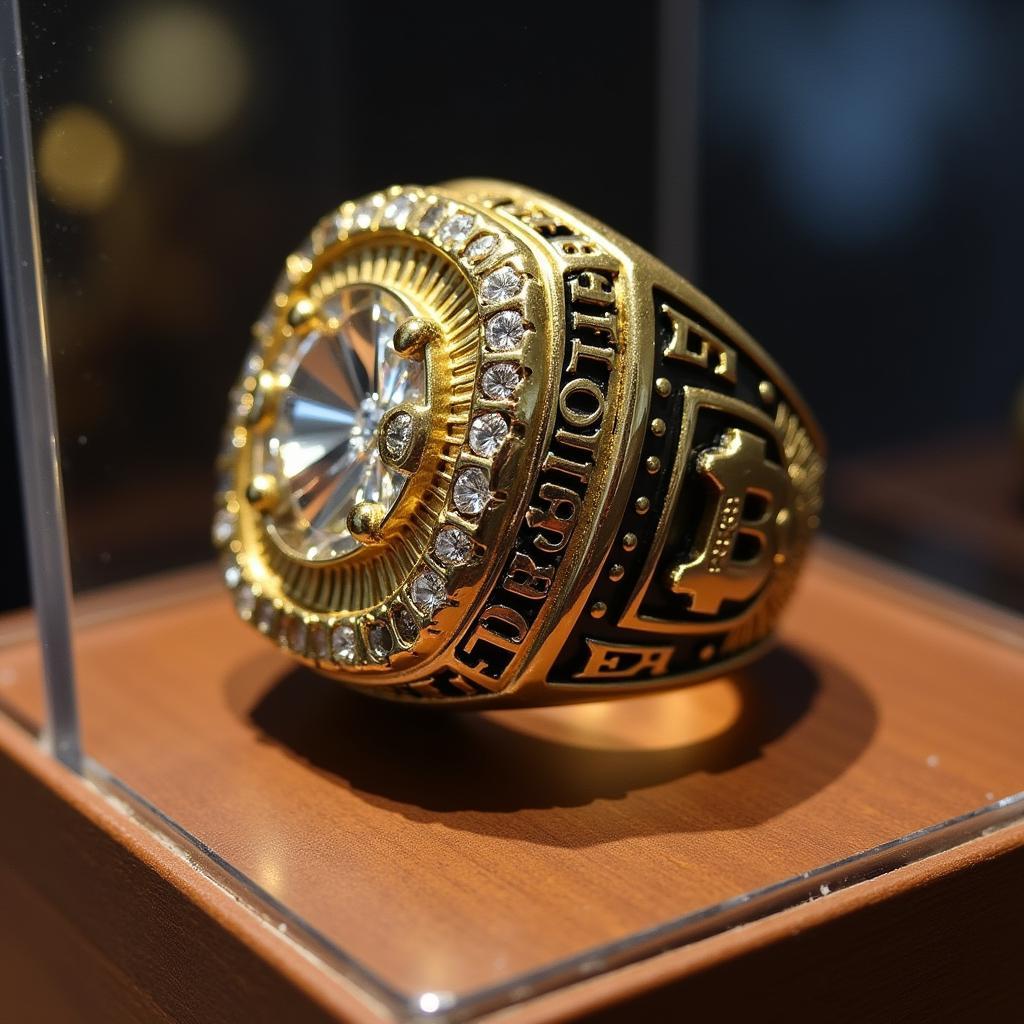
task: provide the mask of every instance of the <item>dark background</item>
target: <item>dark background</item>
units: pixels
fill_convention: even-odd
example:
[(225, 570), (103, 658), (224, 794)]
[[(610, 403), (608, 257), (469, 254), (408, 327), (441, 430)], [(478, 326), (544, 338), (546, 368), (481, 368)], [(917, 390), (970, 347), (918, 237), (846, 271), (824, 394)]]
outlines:
[[(1022, 288), (1024, 4), (939, 0), (770, 0), (571, 5), (365, 5), (314, 0), (301, 5), (156, 2), (71, 4), (26, 0), (22, 13), (40, 184), (40, 212), (74, 583), (78, 591), (207, 558), (213, 470), (227, 391), (282, 259), (325, 211), (342, 200), (385, 185), (481, 174), (522, 181), (566, 199), (662, 255), (738, 318), (777, 357), (819, 414), (833, 447), (826, 525), (833, 533), (992, 599), (1024, 608), (1024, 447), (1014, 440), (1014, 411), (1024, 378), (1024, 345), (1016, 313)], [(2, 575), (0, 605), (26, 603), (25, 565), (12, 551)], [(0, 455), (5, 480), (18, 480), (8, 405)], [(4, 511), (7, 530), (21, 529), (12, 485)]]

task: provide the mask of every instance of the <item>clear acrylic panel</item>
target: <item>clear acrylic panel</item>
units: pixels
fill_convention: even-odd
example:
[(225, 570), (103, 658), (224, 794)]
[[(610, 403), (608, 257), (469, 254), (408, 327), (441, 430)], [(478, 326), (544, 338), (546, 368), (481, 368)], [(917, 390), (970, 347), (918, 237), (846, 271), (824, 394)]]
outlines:
[[(871, 779), (893, 742), (870, 685), (794, 648), (742, 676), (627, 705), (426, 720), (396, 708), (369, 706), (269, 652), (237, 627), (212, 558), (208, 525), (226, 395), (282, 258), (327, 208), (377, 186), (479, 173), (525, 181), (591, 212), (682, 270), (762, 339), (818, 409), (834, 445), (829, 527), (841, 537), (1006, 606), (1021, 608), (1024, 539), (1011, 410), (1024, 365), (1012, 337), (1014, 181), (963, 155), (965, 146), (1002, 148), (1011, 167), (1024, 152), (994, 95), (1020, 71), (1006, 40), (1024, 38), (1019, 17), (994, 27), (996, 5), (838, 4), (813, 15), (801, 3), (660, 3), (585, 17), (569, 6), (514, 20), (481, 8), (471, 21), (433, 10), (428, 25), (400, 11), (314, 0), (297, 13), (273, 3), (102, 2), (56, 11), (39, 0), (21, 2), (35, 189), (7, 187), (6, 252), (27, 252), (37, 200), (52, 366), (46, 367), (31, 277), (5, 271), (15, 385), (34, 397), (19, 408), (29, 507), (48, 509), (49, 522), (31, 521), (41, 620), (55, 623), (47, 670), (74, 717), (70, 646), (61, 654), (62, 595), (73, 590), (75, 658), (88, 776), (286, 935), (398, 1014), (472, 1015), (748, 921), (953, 845), (1019, 817), (1024, 779), (992, 764), (987, 785), (949, 786), (930, 817), (905, 820), (880, 792), (874, 813), (806, 843), (785, 873), (766, 861), (702, 876), (692, 862), (813, 828), (823, 793), (842, 776)], [(595, 54), (625, 72), (591, 83), (601, 130), (576, 117), (566, 54)], [(394, 68), (410, 45), (436, 50), (426, 102)], [(827, 763), (812, 761), (801, 737), (828, 734), (839, 708), (854, 709)], [(570, 906), (537, 879), (592, 874), (589, 899)], [(839, 602), (846, 570), (830, 569), (799, 608), (811, 622), (817, 597)], [(910, 67), (877, 41), (921, 36), (931, 43)], [(745, 779), (768, 772), (771, 799), (756, 809), (744, 804)], [(52, 393), (59, 430), (59, 480), (45, 454), (54, 439), (45, 403)], [(18, 684), (12, 706), (30, 717), (43, 703)], [(1007, 641), (972, 625), (963, 650)], [(922, 757), (921, 787), (940, 792), (942, 779)], [(546, 915), (569, 924), (540, 941), (536, 921)], [(64, 566), (60, 482), (66, 494), (69, 573)], [(950, 260), (957, 247), (985, 258)], [(1020, 620), (998, 617), (1007, 636)]]
[[(23, 596), (12, 582), (31, 568), (32, 607), (6, 618), (0, 626), (0, 647), (9, 653), (26, 651), (27, 657), (8, 656), (0, 660), (0, 707), (29, 731), (37, 735), (58, 759), (77, 770), (81, 758), (69, 617), (69, 573), (61, 481), (57, 449), (52, 357), (49, 344), (38, 231), (32, 138), (16, 5), (0, 5), (0, 192), (0, 251), (12, 397), (11, 420), (17, 422), (18, 461), (24, 501), (22, 519), (12, 509), (8, 542), (11, 552), (5, 585), (12, 599)], [(29, 702), (27, 708), (5, 698), (16, 691)], [(17, 487), (8, 482), (7, 505), (15, 503)], [(27, 551), (19, 548), (19, 533), (25, 535)]]

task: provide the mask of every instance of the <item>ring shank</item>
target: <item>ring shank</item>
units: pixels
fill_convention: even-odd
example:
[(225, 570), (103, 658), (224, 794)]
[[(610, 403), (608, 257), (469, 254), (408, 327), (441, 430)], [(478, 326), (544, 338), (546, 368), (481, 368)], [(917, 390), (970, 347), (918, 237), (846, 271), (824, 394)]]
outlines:
[(748, 335), (710, 301), (647, 254), (588, 217), (540, 194), (504, 183), (468, 181), (445, 186), (467, 201), (478, 202), (528, 236), (550, 264), (565, 297), (549, 341), (560, 357), (560, 374), (552, 381), (549, 444), (533, 470), (531, 502), (495, 583), (455, 646), (447, 673), (394, 688), (390, 696), (505, 704), (553, 703), (624, 695), (703, 679), (760, 653), (793, 586), (820, 512), (824, 459), (820, 432), (786, 378)]

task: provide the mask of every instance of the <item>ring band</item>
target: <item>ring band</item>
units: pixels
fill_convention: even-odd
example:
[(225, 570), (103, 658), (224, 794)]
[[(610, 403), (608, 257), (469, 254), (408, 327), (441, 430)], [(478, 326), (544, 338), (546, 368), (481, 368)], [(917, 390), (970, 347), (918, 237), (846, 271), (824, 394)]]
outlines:
[(287, 262), (231, 396), (213, 529), (239, 616), (304, 662), (368, 693), (406, 701), (511, 706), (602, 699), (686, 684), (727, 670), (760, 654), (791, 591), (818, 519), (824, 466), (822, 434), (788, 379), (746, 333), (694, 287), (608, 227), (552, 198), (506, 182), (464, 179), (435, 188), (396, 187), (341, 206), (324, 218)]

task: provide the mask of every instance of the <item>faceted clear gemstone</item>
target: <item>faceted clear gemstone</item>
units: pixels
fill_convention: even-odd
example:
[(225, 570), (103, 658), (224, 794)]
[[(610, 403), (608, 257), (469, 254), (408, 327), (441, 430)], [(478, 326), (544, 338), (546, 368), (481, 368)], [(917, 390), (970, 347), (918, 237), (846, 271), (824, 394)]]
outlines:
[(487, 502), (489, 494), (487, 475), (478, 467), (472, 467), (462, 471), (456, 478), (453, 489), (453, 503), (458, 510), (465, 514), (477, 514), (483, 510)]
[(388, 423), (384, 439), (386, 451), (394, 460), (398, 461), (402, 459), (408, 450), (412, 437), (412, 417), (407, 413), (403, 411), (392, 416)]
[(521, 314), (517, 311), (507, 310), (496, 315), (488, 320), (485, 329), (485, 336), (488, 348), (494, 351), (508, 351), (518, 348), (521, 344), (524, 333), (524, 322)]
[(509, 429), (508, 424), (504, 417), (498, 413), (490, 412), (476, 417), (472, 422), (469, 433), (469, 439), (470, 447), (474, 453), (483, 457), (490, 457), (497, 453), (508, 437)]
[(431, 571), (425, 571), (415, 578), (410, 589), (410, 596), (414, 605), (425, 614), (431, 614), (444, 604), (447, 594), (445, 582), (438, 574)]
[(226, 584), (230, 589), (234, 589), (241, 581), (242, 575), (239, 566), (232, 561), (224, 567), (224, 579)]
[(347, 662), (353, 661), (355, 657), (355, 632), (352, 626), (343, 624), (335, 627), (331, 637), (331, 651), (334, 659), (338, 661)]
[(393, 646), (392, 636), (387, 626), (382, 623), (376, 622), (371, 624), (367, 632), (369, 645), (373, 655), (378, 658), (384, 658), (389, 654)]
[(393, 618), (394, 624), (399, 636), (405, 643), (410, 644), (418, 637), (419, 632), (419, 628), (415, 620), (408, 610), (404, 607), (400, 607), (393, 613)]
[(375, 215), (377, 207), (370, 199), (357, 206), (353, 215), (353, 223), (355, 227), (363, 230), (368, 229), (371, 225)]
[(445, 222), (438, 234), (438, 238), (442, 243), (463, 241), (469, 234), (473, 227), (474, 218), (467, 214), (457, 214)]
[(327, 627), (322, 623), (312, 623), (309, 628), (309, 648), (311, 653), (315, 658), (322, 659), (326, 659), (330, 657), (330, 636)]
[(412, 312), (398, 296), (382, 286), (349, 284), (325, 299), (320, 308), (327, 327), (306, 334), (296, 348), (285, 353), (275, 369), (287, 382), (276, 419), (267, 432), (264, 470), (275, 473), (288, 503), (273, 524), (279, 539), (300, 557), (313, 561), (337, 558), (358, 546), (347, 529), (347, 514), (359, 501), (374, 501), (390, 512), (405, 483), (405, 477), (382, 464), (377, 444), (378, 425), (386, 412), (405, 401), (420, 401), (424, 394), (424, 363), (403, 358), (392, 345), (395, 329)]
[(496, 270), (484, 278), (481, 289), (481, 293), (484, 299), (489, 302), (504, 302), (516, 296), (522, 289), (523, 279), (512, 267), (505, 266)]
[(492, 251), (493, 251), (497, 244), (497, 238), (494, 234), (486, 233), (478, 236), (470, 242), (466, 249), (465, 254), (469, 259), (476, 260), (481, 259)]
[(460, 529), (456, 527), (446, 527), (439, 532), (436, 538), (434, 546), (434, 553), (438, 560), (446, 565), (456, 566), (466, 564), (472, 552), (472, 542), (470, 537)]
[(520, 382), (519, 368), (514, 364), (508, 363), (495, 363), (487, 367), (481, 377), (481, 387), (484, 394), (494, 400), (504, 400), (510, 398)]
[(236, 522), (236, 516), (224, 509), (219, 509), (215, 514), (212, 525), (211, 535), (214, 546), (223, 547), (231, 540)]
[(324, 227), (323, 236), (326, 244), (330, 244), (344, 237), (349, 230), (352, 222), (351, 217), (339, 210), (329, 217), (324, 219), (328, 222)]
[(237, 613), (243, 620), (248, 621), (252, 618), (256, 603), (256, 597), (254, 592), (248, 584), (242, 584), (235, 593), (235, 605)]
[(308, 238), (286, 259), (286, 274), (292, 282), (297, 281), (312, 270), (314, 257), (313, 243), (312, 238)]
[(419, 230), (423, 233), (430, 233), (438, 224), (444, 216), (446, 212), (446, 204), (439, 202), (433, 205), (425, 212), (420, 221), (419, 226)]
[(288, 644), (294, 652), (304, 654), (306, 650), (307, 634), (307, 625), (301, 618), (296, 617), (291, 620), (288, 631)]
[(415, 205), (415, 199), (408, 195), (399, 195), (385, 205), (382, 215), (382, 224), (400, 229), (404, 228)]
[(332, 213), (323, 217), (318, 223), (314, 233), (317, 249), (321, 253), (338, 241), (337, 213)]

